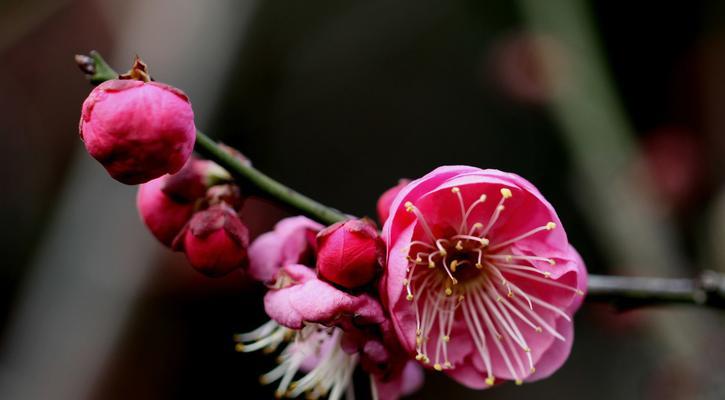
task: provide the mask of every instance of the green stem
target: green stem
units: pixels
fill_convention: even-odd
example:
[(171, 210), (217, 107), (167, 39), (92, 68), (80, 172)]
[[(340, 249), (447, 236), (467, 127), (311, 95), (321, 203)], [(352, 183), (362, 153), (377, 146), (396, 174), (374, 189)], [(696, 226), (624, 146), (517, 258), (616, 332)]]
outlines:
[(214, 141), (197, 129), (195, 150), (207, 158), (214, 161), (232, 174), (236, 180), (251, 189), (269, 198), (280, 202), (320, 222), (328, 225), (349, 218), (337, 210), (333, 209), (297, 192), (264, 174), (251, 166), (246, 164), (222, 148)]

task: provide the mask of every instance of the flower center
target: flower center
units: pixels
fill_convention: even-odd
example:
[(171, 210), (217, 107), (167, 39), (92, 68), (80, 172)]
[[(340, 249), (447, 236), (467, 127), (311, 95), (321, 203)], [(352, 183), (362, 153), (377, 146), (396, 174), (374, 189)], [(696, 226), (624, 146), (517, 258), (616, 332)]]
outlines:
[(530, 332), (549, 334), (560, 340), (566, 340), (542, 316), (542, 311), (553, 312), (566, 319), (571, 319), (564, 311), (546, 301), (527, 293), (511, 281), (512, 277), (520, 278), (583, 295), (581, 290), (550, 279), (551, 273), (535, 267), (537, 263), (555, 264), (555, 260), (547, 257), (513, 254), (510, 249), (516, 242), (556, 228), (555, 223), (550, 222), (513, 237), (500, 240), (489, 235), (506, 208), (505, 203), (513, 194), (509, 188), (500, 188), (501, 197), (488, 220), (469, 223), (475, 209), (487, 200), (486, 195), (482, 195), (466, 207), (459, 186), (450, 191), (456, 197), (461, 213), (461, 222), (448, 237), (437, 237), (418, 208), (410, 202), (405, 203), (405, 209), (415, 215), (425, 237), (411, 242), (410, 246), (404, 249), (409, 261), (406, 277), (403, 282), (406, 290), (406, 299), (414, 305), (416, 320), (416, 359), (426, 364), (432, 363), (437, 371), (454, 368), (448, 357), (448, 346), (453, 339), (451, 335), (454, 326), (462, 320), (487, 372), (486, 384), (493, 385), (495, 380), (491, 361), (495, 351), (503, 361), (509, 373), (518, 384), (535, 370), (531, 351), (525, 338)]

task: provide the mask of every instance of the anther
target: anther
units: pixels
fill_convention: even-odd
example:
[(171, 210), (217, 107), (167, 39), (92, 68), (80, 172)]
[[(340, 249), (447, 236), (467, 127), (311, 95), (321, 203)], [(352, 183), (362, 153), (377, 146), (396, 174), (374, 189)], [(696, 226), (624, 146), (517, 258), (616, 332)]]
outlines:
[(476, 263), (476, 265), (475, 265), (477, 269), (482, 269), (483, 267), (484, 266), (480, 263)]
[(418, 361), (422, 361), (423, 359), (423, 355), (419, 353), (415, 356), (415, 359)]
[(452, 193), (459, 193), (460, 191), (461, 190), (457, 187), (453, 187), (451, 190)]
[(451, 262), (450, 267), (449, 267), (452, 272), (456, 272), (457, 268), (457, 267), (459, 264), (457, 260), (455, 260)]
[(516, 379), (515, 382), (515, 383), (517, 386), (521, 386), (523, 383), (524, 382), (520, 379)]
[(503, 198), (508, 198), (512, 197), (512, 193), (510, 189), (506, 188), (502, 188), (501, 187), (500, 192)]
[(404, 279), (402, 283), (403, 283), (403, 286), (407, 286), (409, 282), (408, 279)]
[(542, 327), (538, 326), (535, 329), (536, 332), (538, 333), (542, 333), (543, 331)]
[(414, 207), (412, 203), (409, 201), (407, 201), (404, 205), (405, 208), (407, 212), (412, 212)]
[(551, 265), (555, 265), (556, 263), (557, 262), (553, 259), (549, 259), (548, 262)]
[(239, 352), (243, 352), (245, 347), (244, 344), (240, 343), (237, 343), (235, 346), (235, 351)]
[(552, 231), (551, 230), (555, 229), (556, 225), (554, 222), (548, 222), (546, 225), (546, 230)]
[(493, 376), (488, 376), (490, 377), (486, 378), (485, 383), (490, 386), (494, 385), (495, 379)]
[(449, 287), (448, 286), (445, 290), (445, 294), (448, 296), (451, 296), (452, 294), (453, 293), (451, 288)]
[(450, 341), (450, 337), (448, 335), (444, 335), (443, 337), (442, 335), (442, 340), (447, 343)]
[(437, 363), (434, 364), (434, 369), (437, 371), (442, 371), (443, 368), (442, 368), (441, 364)]
[(414, 297), (412, 294), (409, 294), (406, 296), (406, 300), (409, 301), (413, 301)]
[(444, 366), (445, 369), (450, 369), (452, 368), (452, 364), (448, 361), (446, 361), (443, 366)]
[(436, 265), (435, 264), (431, 259), (428, 264), (428, 267), (431, 269), (435, 268)]
[(483, 247), (488, 246), (490, 242), (489, 239), (485, 238), (481, 238), (480, 240), (482, 248)]
[(464, 249), (463, 248), (462, 241), (458, 240), (460, 241), (457, 241), (455, 248), (460, 251)]

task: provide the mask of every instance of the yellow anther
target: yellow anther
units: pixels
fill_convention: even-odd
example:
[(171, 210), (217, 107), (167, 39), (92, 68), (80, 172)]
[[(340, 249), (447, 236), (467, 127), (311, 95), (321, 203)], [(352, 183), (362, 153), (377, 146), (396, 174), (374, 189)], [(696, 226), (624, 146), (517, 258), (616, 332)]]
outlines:
[(515, 382), (515, 383), (517, 386), (521, 386), (523, 383), (524, 382), (520, 379), (516, 379)]
[(274, 395), (276, 399), (281, 399), (285, 396), (286, 392), (278, 389), (279, 390), (276, 390)]
[(461, 302), (465, 299), (464, 295), (459, 295), (458, 300), (460, 302)]
[(430, 362), (430, 358), (428, 356), (424, 356), (424, 360), (423, 360), (425, 364), (431, 363)]
[(419, 361), (423, 360), (423, 355), (419, 353), (415, 356), (415, 358), (418, 362)]
[(450, 264), (450, 269), (452, 272), (456, 272), (458, 264), (458, 262), (459, 261), (455, 260)]
[(408, 279), (404, 279), (402, 283), (403, 283), (403, 286), (407, 286), (409, 282)]
[(432, 269), (435, 268), (435, 263), (431, 260), (430, 262), (429, 260), (428, 267)]
[(446, 343), (450, 341), (450, 337), (448, 335), (444, 335), (442, 338), (443, 341), (446, 342)]
[(479, 201), (481, 202), (485, 202), (485, 201), (487, 197), (485, 194), (483, 194), (479, 197)]
[(514, 297), (514, 293), (510, 291), (507, 293), (508, 298), (509, 297), (510, 298)]
[(238, 352), (243, 352), (245, 348), (244, 344), (240, 343), (237, 343), (235, 346), (235, 350)]
[(416, 257), (415, 261), (416, 263), (420, 263), (422, 262), (422, 258), (419, 256), (417, 257)]
[(575, 293), (578, 295), (583, 296), (584, 294), (584, 292), (582, 290), (578, 289), (577, 289)]
[(451, 190), (452, 193), (459, 193), (460, 191), (461, 190), (457, 187), (453, 187)]
[(475, 265), (477, 269), (482, 269), (483, 267), (484, 266), (480, 263), (478, 263)]
[(531, 352), (531, 349), (527, 347), (526, 347), (522, 349), (524, 350), (524, 351), (528, 353)]
[(545, 273), (543, 274), (545, 278), (550, 278), (551, 274), (550, 272), (546, 271), (547, 272), (543, 272)]
[(503, 198), (508, 198), (512, 197), (512, 193), (510, 189), (506, 188), (501, 188), (500, 192)]
[(504, 299), (500, 296), (497, 296), (496, 301), (498, 302), (500, 302)]
[(409, 301), (413, 301), (414, 297), (412, 294), (409, 294), (406, 296), (406, 300)]
[(441, 256), (445, 257), (447, 254), (447, 252), (445, 248), (441, 248), (439, 251), (441, 255)]
[(492, 386), (494, 384), (495, 380), (496, 379), (492, 376), (490, 376), (486, 378), (485, 383), (490, 386)]
[(458, 284), (458, 280), (454, 277), (453, 279), (452, 277), (452, 283), (453, 285), (457, 285)]
[(446, 361), (443, 366), (447, 369), (451, 369), (452, 368), (452, 364), (448, 361)]
[(260, 376), (259, 379), (260, 384), (265, 385), (269, 383), (268, 379), (264, 376)]
[(409, 201), (407, 201), (404, 205), (405, 208), (407, 212), (409, 212), (413, 211), (414, 207), (412, 203)]
[(530, 370), (531, 373), (535, 373), (536, 372), (536, 368), (535, 367), (531, 367)]
[(543, 331), (542, 327), (538, 326), (537, 327), (536, 325), (535, 330), (538, 333), (542, 333)]
[(433, 368), (437, 371), (442, 371), (442, 369), (443, 369), (441, 364), (437, 363), (435, 363)]
[(505, 261), (507, 262), (511, 262), (513, 259), (514, 258), (510, 255), (508, 255), (505, 257)]
[(268, 346), (264, 348), (263, 347), (262, 353), (265, 354), (269, 354), (273, 353), (276, 349), (275, 346)]
[(556, 224), (553, 222), (548, 222), (546, 225), (546, 229), (550, 231), (556, 228)]
[(453, 293), (451, 288), (449, 287), (448, 286), (445, 290), (445, 294), (448, 296), (451, 296), (452, 294)]
[(501, 212), (505, 209), (505, 206), (503, 205), (499, 205), (498, 207), (497, 205), (497, 209), (500, 213)]
[(418, 336), (417, 338), (416, 336), (416, 343), (419, 347), (423, 342), (423, 340), (422, 336)]
[(464, 249), (463, 248), (462, 241), (458, 240), (460, 241), (457, 241), (455, 248), (460, 251)]
[(489, 239), (485, 238), (481, 238), (480, 241), (482, 247), (488, 246), (490, 242)]
[(556, 263), (557, 262), (553, 259), (549, 259), (548, 262), (551, 265), (555, 265)]

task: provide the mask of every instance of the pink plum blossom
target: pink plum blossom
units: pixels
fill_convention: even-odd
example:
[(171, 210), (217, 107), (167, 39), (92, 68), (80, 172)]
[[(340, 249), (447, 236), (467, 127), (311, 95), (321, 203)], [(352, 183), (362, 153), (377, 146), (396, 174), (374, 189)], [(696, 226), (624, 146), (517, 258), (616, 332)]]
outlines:
[(462, 384), (474, 388), (484, 388), (507, 379), (518, 384), (547, 377), (559, 368), (568, 357), (573, 339), (572, 316), (582, 302), (587, 278), (584, 262), (569, 244), (561, 223), (552, 206), (531, 183), (514, 174), (465, 166), (446, 166), (437, 169), (408, 185), (398, 193), (390, 208), (390, 215), (384, 226), (383, 239), (388, 247), (386, 271), (380, 284), (381, 297), (391, 316), (393, 325), (403, 347), (422, 364), (447, 373)]
[[(283, 267), (278, 271), (269, 292), (265, 295), (265, 309), (272, 320), (255, 331), (237, 336), (237, 351), (248, 352), (262, 349), (273, 351), (284, 341), (290, 342), (281, 353), (279, 366), (261, 377), (263, 383), (279, 381), (276, 396), (296, 397), (306, 392), (312, 399), (328, 393), (328, 399), (339, 399), (342, 395), (352, 391), (351, 373), (359, 366), (370, 375), (371, 389), (376, 400), (395, 400), (418, 389), (422, 381), (422, 373), (417, 365), (410, 366), (408, 356), (398, 342), (389, 320), (377, 300), (365, 293), (355, 295), (347, 293), (318, 278), (315, 271), (304, 265), (292, 264)], [(299, 373), (305, 373), (299, 380), (291, 381)]]
[(195, 142), (195, 134), (194, 115), (188, 97), (180, 90), (167, 85), (155, 82), (144, 82), (136, 80), (112, 80), (103, 83), (95, 88), (84, 102), (79, 127), (80, 135), (89, 154), (101, 163), (113, 178), (125, 184), (139, 184), (169, 173), (175, 173), (185, 164), (192, 152)]
[(320, 232), (317, 236), (318, 251), (316, 264), (319, 275), (329, 281), (348, 289), (358, 288), (371, 282), (379, 270), (380, 260), (384, 252), (384, 246), (372, 221), (366, 220), (351, 219), (334, 224)]
[(314, 266), (315, 246), (315, 237), (319, 231), (323, 229), (322, 225), (303, 216), (298, 216), (283, 219), (276, 224), (274, 230), (261, 235), (249, 246), (249, 267), (248, 272), (253, 278), (264, 282), (272, 280), (280, 268), (289, 264), (303, 264)]

